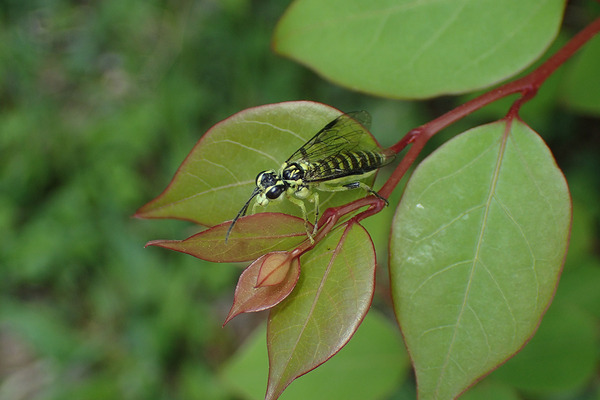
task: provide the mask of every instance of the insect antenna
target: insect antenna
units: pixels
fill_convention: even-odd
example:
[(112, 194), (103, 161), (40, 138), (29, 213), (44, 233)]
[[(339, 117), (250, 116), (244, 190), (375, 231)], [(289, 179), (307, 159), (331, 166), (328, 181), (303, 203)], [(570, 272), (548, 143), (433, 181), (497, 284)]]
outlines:
[(232, 221), (227, 231), (225, 239), (225, 243), (227, 243), (230, 233), (232, 230), (235, 224), (239, 218), (245, 215), (250, 203), (255, 196), (259, 194), (260, 190), (257, 186), (252, 193), (250, 197), (236, 216)]

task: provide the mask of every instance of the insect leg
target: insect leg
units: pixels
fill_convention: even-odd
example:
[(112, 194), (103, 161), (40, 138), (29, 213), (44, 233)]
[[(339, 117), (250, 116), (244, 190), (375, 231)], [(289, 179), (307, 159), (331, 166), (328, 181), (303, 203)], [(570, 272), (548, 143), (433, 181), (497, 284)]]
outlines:
[[(293, 196), (289, 195), (288, 198), (291, 202), (295, 204), (301, 208), (305, 224), (307, 235), (312, 243), (314, 243), (314, 241), (313, 236), (316, 231), (316, 225), (315, 223), (315, 228), (311, 234), (309, 227), (308, 226), (308, 216), (304, 202), (304, 201)], [(314, 196), (314, 192), (311, 196), (312, 197)]]
[(389, 204), (388, 200), (380, 195), (370, 187), (362, 182), (358, 181), (357, 182), (353, 182), (348, 184), (343, 185), (343, 187), (347, 188), (349, 190), (357, 188), (361, 188), (373, 195), (384, 201), (388, 206)]
[(252, 214), (256, 214), (256, 210), (259, 204), (258, 202), (255, 202), (252, 208)]

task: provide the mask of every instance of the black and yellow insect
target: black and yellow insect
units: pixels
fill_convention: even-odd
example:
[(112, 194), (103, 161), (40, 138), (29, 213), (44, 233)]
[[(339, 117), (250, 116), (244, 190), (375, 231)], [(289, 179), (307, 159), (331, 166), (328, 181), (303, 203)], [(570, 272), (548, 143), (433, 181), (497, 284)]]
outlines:
[(281, 166), (279, 171), (267, 170), (259, 173), (256, 178), (256, 186), (250, 197), (233, 220), (225, 236), (227, 240), (237, 220), (246, 213), (252, 199), (257, 197), (252, 212), (254, 213), (258, 205), (265, 206), (271, 201), (280, 200), (283, 194), (293, 203), (301, 208), (305, 222), (308, 222), (304, 200), (315, 203), (315, 218), (314, 231), (310, 232), (307, 225), (307, 233), (310, 240), (316, 232), (319, 209), (319, 198), (318, 191), (342, 191), (359, 188), (382, 198), (361, 180), (371, 175), (379, 168), (391, 162), (394, 158), (394, 154), (383, 151), (374, 143), (367, 129), (370, 127), (371, 117), (365, 110), (341, 115), (326, 125), (312, 138), (289, 157)]

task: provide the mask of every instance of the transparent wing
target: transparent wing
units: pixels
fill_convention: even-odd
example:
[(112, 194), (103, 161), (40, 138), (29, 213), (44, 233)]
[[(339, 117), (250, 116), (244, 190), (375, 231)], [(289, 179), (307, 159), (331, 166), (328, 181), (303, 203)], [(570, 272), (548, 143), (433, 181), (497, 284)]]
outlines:
[(380, 149), (375, 146), (371, 137), (368, 132), (371, 122), (371, 117), (369, 113), (365, 111), (357, 111), (343, 114), (330, 122), (324, 127), (312, 138), (294, 153), (287, 161), (288, 163), (292, 162), (305, 161), (310, 163), (319, 161), (336, 154), (360, 150), (369, 150), (376, 151)]

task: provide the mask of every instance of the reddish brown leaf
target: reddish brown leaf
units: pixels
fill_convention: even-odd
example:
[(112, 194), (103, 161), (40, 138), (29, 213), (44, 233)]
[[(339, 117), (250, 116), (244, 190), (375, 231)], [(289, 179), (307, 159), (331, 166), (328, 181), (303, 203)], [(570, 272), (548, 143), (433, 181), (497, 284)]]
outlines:
[(275, 213), (260, 213), (239, 219), (226, 244), (225, 236), (231, 222), (221, 224), (192, 236), (184, 240), (156, 240), (148, 242), (146, 246), (157, 246), (189, 254), (204, 260), (216, 262), (240, 262), (254, 260), (262, 255), (273, 251), (290, 250), (305, 240), (307, 240), (306, 227), (303, 219), (285, 214)]
[(278, 286), (286, 277), (291, 265), (291, 255), (287, 252), (277, 252), (269, 254), (269, 257), (265, 257), (260, 267), (257, 278), (256, 287)]
[[(235, 290), (234, 302), (230, 311), (223, 325), (228, 323), (234, 317), (242, 313), (261, 311), (268, 309), (278, 304), (288, 296), (296, 285), (300, 272), (300, 263), (298, 258), (293, 258), (289, 252), (275, 252), (264, 255), (258, 259), (242, 272)], [(278, 284), (265, 285), (259, 286), (257, 281), (263, 265), (267, 265), (267, 270), (286, 272)], [(279, 275), (276, 272), (270, 276)]]

